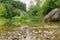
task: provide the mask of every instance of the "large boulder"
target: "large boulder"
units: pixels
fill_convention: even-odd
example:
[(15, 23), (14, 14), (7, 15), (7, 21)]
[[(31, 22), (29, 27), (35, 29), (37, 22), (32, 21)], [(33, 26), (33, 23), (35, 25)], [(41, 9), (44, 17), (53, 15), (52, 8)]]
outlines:
[(59, 22), (60, 20), (60, 9), (59, 9), (55, 12), (56, 13), (51, 16), (51, 21), (54, 22)]
[(43, 22), (59, 22), (60, 20), (60, 8), (55, 8), (57, 9), (54, 9), (51, 11), (45, 16), (44, 15)]

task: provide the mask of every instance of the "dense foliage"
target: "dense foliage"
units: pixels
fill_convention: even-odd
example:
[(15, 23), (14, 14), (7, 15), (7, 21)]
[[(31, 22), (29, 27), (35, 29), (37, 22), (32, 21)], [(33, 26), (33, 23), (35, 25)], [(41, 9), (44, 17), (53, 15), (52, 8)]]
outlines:
[(10, 3), (16, 8), (26, 11), (26, 4), (18, 1), (14, 1)]
[[(18, 1), (10, 0), (0, 0), (0, 18), (4, 18), (2, 20), (4, 19), (6, 22), (7, 24), (7, 20), (9, 25), (12, 21), (13, 17), (18, 16), (20, 16), (20, 10), (25, 11), (26, 11), (26, 4), (23, 3)], [(18, 11), (18, 9), (19, 9), (19, 10)], [(4, 22), (3, 21), (3, 23), (4, 23)], [(2, 23), (1, 22), (1, 24), (2, 24)]]
[[(6, 25), (6, 23), (9, 24), (9, 27), (12, 24), (16, 25), (16, 26), (19, 26), (23, 24), (31, 25), (30, 24), (33, 25), (34, 24), (34, 26), (38, 24), (40, 25), (41, 24), (41, 21), (43, 17), (48, 14), (52, 9), (54, 9), (54, 8), (60, 8), (60, 0), (42, 0), (40, 1), (40, 0), (36, 0), (37, 4), (36, 5), (33, 5), (30, 7), (30, 10), (26, 11), (26, 4), (18, 1), (14, 1), (14, 0), (0, 0), (0, 26), (1, 24), (5, 24), (4, 26)], [(36, 24), (35, 23), (36, 23)], [(39, 23), (40, 23), (40, 24)]]
[[(60, 8), (60, 0), (41, 0), (41, 2), (37, 1), (37, 3), (38, 5), (33, 6), (32, 4), (32, 6), (28, 12), (29, 14), (33, 19), (34, 21), (36, 19), (37, 22), (37, 20), (40, 21), (43, 17), (44, 16), (49, 13), (52, 9), (56, 8)], [(38, 18), (36, 18), (36, 17), (37, 17)]]
[[(49, 13), (49, 11), (50, 11), (55, 8), (60, 7), (60, 1), (58, 0), (43, 0), (45, 1), (41, 0), (42, 1), (37, 0), (37, 4), (33, 6), (34, 5), (31, 6), (29, 11), (27, 13), (26, 10), (26, 4), (23, 3), (18, 1), (10, 0), (0, 0), (0, 6), (1, 4), (0, 9), (1, 9), (0, 12), (0, 17), (4, 17), (6, 19), (10, 19), (8, 20), (12, 19), (16, 20), (16, 18), (19, 18), (17, 19), (22, 21), (23, 19), (24, 21), (26, 20), (24, 19), (29, 20), (33, 22), (37, 22), (41, 21), (42, 17)], [(19, 12), (21, 10), (22, 12), (22, 14)], [(24, 10), (26, 13), (23, 13)], [(20, 15), (24, 15), (25, 16), (22, 16)], [(18, 10), (19, 8), (20, 10)], [(27, 14), (27, 15), (26, 16), (26, 14)], [(22, 19), (22, 17), (23, 17), (23, 18)], [(27, 19), (27, 18), (28, 18), (29, 19)], [(16, 22), (17, 22), (18, 21), (16, 21)]]

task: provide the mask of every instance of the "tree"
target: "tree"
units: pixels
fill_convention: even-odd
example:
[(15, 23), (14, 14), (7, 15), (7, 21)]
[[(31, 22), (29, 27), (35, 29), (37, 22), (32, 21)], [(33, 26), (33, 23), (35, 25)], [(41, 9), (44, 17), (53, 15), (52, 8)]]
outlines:
[(12, 0), (0, 0), (0, 18), (3, 18), (9, 20), (9, 22), (7, 24), (11, 25), (12, 23), (12, 21), (13, 17), (18, 16), (20, 16), (20, 11), (19, 13), (18, 9), (25, 11), (26, 11), (26, 6), (25, 8), (26, 5), (24, 3)]
[(5, 3), (5, 7), (7, 11), (4, 16), (5, 18), (9, 19), (17, 15), (20, 15), (19, 11), (17, 11), (10, 3), (6, 4), (8, 3)]
[(1, 18), (4, 14), (5, 16), (6, 10), (6, 8), (5, 8), (3, 3), (0, 3), (0, 16)]
[(26, 11), (26, 4), (19, 1), (9, 0), (0, 0), (0, 3), (9, 3), (15, 7), (16, 8)]
[(13, 1), (11, 2), (10, 2), (14, 7), (22, 10), (26, 11), (26, 4), (18, 1)]
[[(54, 9), (57, 8), (57, 7), (60, 8), (60, 0), (37, 0), (37, 3), (38, 5), (36, 5), (30, 8), (30, 10), (28, 12), (30, 16), (32, 19), (35, 19), (36, 18), (37, 20), (42, 19), (43, 17), (48, 14), (50, 11)], [(39, 5), (40, 5), (40, 6)]]

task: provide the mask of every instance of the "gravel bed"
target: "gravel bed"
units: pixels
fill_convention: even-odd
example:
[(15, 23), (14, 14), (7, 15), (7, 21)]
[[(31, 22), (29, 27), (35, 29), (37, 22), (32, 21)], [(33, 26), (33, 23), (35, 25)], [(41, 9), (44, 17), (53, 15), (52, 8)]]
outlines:
[(19, 28), (15, 28), (13, 32), (9, 32), (0, 34), (0, 40), (60, 40), (60, 31), (58, 30), (49, 31), (47, 30), (43, 31), (39, 30), (40, 31), (34, 31), (36, 30), (29, 31), (29, 27), (23, 27)]

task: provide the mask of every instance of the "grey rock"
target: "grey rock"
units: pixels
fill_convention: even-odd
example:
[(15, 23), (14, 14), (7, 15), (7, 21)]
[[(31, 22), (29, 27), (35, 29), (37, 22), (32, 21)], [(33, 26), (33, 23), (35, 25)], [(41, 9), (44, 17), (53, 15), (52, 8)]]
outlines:
[(44, 23), (48, 21), (51, 22), (59, 22), (60, 20), (60, 8), (56, 8), (51, 11), (45, 16), (44, 15), (43, 21)]

